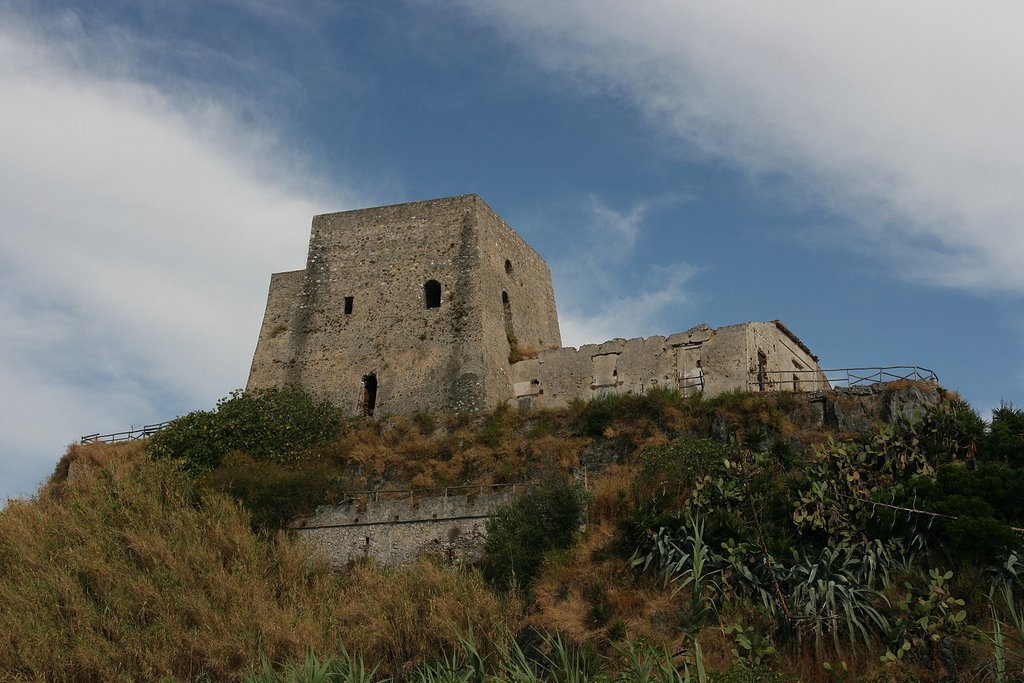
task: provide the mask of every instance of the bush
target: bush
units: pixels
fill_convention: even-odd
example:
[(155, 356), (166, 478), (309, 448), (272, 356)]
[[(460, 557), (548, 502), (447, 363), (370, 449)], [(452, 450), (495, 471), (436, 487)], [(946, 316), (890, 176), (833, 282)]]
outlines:
[(951, 462), (973, 461), (986, 438), (986, 428), (985, 423), (969, 404), (959, 399), (948, 399), (933, 407), (917, 422), (903, 421), (899, 423), (899, 430), (909, 446), (915, 447), (925, 454), (929, 462), (935, 465)]
[(706, 438), (696, 439), (685, 438), (646, 448), (641, 455), (642, 464), (633, 489), (634, 513), (620, 520), (625, 555), (630, 555), (638, 548), (647, 548), (650, 542), (650, 532), (662, 527), (677, 528), (682, 524), (686, 513), (708, 506), (710, 491), (707, 478), (720, 478), (726, 474), (724, 462), (733, 456), (734, 448)]
[(569, 548), (575, 540), (579, 525), (584, 517), (589, 496), (580, 485), (563, 478), (552, 477), (542, 481), (499, 510), (487, 522), (487, 538), (485, 544), (484, 575), (491, 583), (506, 590), (515, 584), (526, 585), (534, 579), (541, 569), (546, 551)]
[(234, 452), (225, 456), (217, 468), (203, 475), (198, 481), (203, 487), (231, 495), (238, 499), (250, 513), (254, 529), (272, 530), (281, 528), (296, 517), (311, 514), (318, 505), (340, 499), (345, 492), (352, 489), (351, 482), (323, 462), (302, 460), (292, 463), (283, 463), (272, 461), (260, 461), (240, 452)]
[(155, 459), (168, 458), (182, 461), (186, 470), (196, 475), (216, 468), (229, 452), (240, 451), (260, 460), (287, 460), (339, 435), (342, 427), (342, 416), (339, 410), (326, 401), (317, 401), (297, 385), (249, 392), (237, 391), (219, 402), (215, 411), (197, 411), (176, 419), (166, 428), (151, 438), (147, 447), (148, 454)]
[(913, 481), (911, 491), (920, 501), (919, 506), (923, 509), (956, 518), (937, 520), (936, 529), (954, 557), (960, 561), (973, 562), (992, 561), (1003, 547), (1019, 548), (1022, 540), (1009, 527), (1024, 527), (1024, 470), (994, 463), (983, 463), (973, 469), (961, 464), (948, 464), (940, 466), (933, 478), (918, 478)]
[(592, 436), (601, 436), (608, 427), (615, 423), (631, 423), (646, 419), (659, 425), (668, 422), (673, 413), (679, 413), (688, 407), (699, 405), (702, 400), (701, 396), (686, 397), (674, 390), (656, 387), (642, 394), (627, 393), (623, 394), (604, 394), (585, 402), (579, 401), (574, 402), (573, 407), (577, 429), (582, 434)]
[(1018, 467), (1024, 466), (1024, 409), (1016, 408), (1011, 404), (1003, 404), (993, 410), (991, 423), (983, 454), (985, 459), (1009, 464)]

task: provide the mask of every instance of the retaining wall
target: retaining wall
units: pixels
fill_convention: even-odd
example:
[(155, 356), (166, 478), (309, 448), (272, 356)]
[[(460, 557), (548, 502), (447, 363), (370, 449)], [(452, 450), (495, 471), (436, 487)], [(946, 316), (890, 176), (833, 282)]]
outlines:
[(499, 493), (471, 496), (445, 496), (376, 501), (355, 499), (336, 505), (320, 506), (314, 516), (298, 520), (291, 527), (304, 541), (321, 550), (334, 566), (339, 567), (359, 558), (371, 558), (384, 565), (395, 566), (410, 564), (420, 555), (434, 555), (451, 564), (461, 564), (479, 559), (483, 549), (486, 521), (499, 506), (509, 502), (515, 494), (512, 489)]

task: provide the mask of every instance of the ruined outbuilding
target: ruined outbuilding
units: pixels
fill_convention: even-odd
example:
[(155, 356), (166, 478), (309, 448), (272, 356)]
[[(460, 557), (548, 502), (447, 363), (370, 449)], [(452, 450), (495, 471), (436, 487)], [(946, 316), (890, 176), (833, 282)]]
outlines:
[(487, 409), (512, 400), (526, 406), (555, 407), (604, 393), (642, 393), (654, 387), (712, 395), (733, 389), (810, 391), (829, 387), (814, 355), (782, 322), (753, 322), (713, 329), (704, 324), (677, 334), (562, 348), (550, 272), (546, 263), (516, 232), (476, 195), (463, 196), (321, 215), (313, 219), (306, 269), (272, 275), (266, 311), (246, 388), (253, 389), (295, 383), (353, 413), (366, 415), (411, 413), (419, 410), (458, 411)]

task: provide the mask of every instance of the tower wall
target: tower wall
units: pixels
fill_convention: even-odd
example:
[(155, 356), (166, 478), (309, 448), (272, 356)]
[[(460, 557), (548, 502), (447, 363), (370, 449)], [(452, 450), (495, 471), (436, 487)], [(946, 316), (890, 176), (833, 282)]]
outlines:
[[(295, 382), (355, 414), (365, 412), (368, 402), (365, 379), (372, 375), (376, 383), (373, 410), (375, 414), (407, 413), (422, 409), (477, 410), (506, 401), (511, 391), (508, 351), (500, 287), (494, 265), (505, 276), (504, 262), (520, 263), (523, 297), (541, 301), (523, 309), (522, 333), (557, 348), (559, 339), (549, 272), (542, 259), (475, 195), (450, 198), (316, 216), (313, 220), (306, 270), (273, 276), (267, 309), (247, 388), (252, 389)], [(439, 286), (439, 301), (429, 301), (428, 281)], [(552, 310), (527, 322), (546, 299)]]
[(560, 348), (561, 342), (550, 271), (545, 261), (503, 220), (480, 200), (479, 229), (480, 249), (479, 278), (480, 310), (485, 340), (484, 353), (486, 398), (490, 406), (506, 401), (512, 394), (512, 377), (510, 361), (537, 355), (542, 350)]
[(272, 274), (265, 313), (246, 388), (278, 386), (288, 384), (290, 368), (294, 361), (294, 338), (297, 328), (299, 307), (305, 283), (305, 270)]

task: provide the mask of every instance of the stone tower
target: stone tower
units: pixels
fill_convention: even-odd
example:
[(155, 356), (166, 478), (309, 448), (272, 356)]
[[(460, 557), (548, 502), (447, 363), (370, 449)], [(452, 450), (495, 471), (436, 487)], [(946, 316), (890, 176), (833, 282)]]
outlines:
[(265, 316), (247, 384), (248, 390), (295, 383), (355, 414), (399, 414), (420, 410), (455, 411), (491, 408), (513, 396), (511, 360), (561, 345), (550, 271), (544, 260), (476, 194), (314, 216), (305, 270), (272, 274)]

